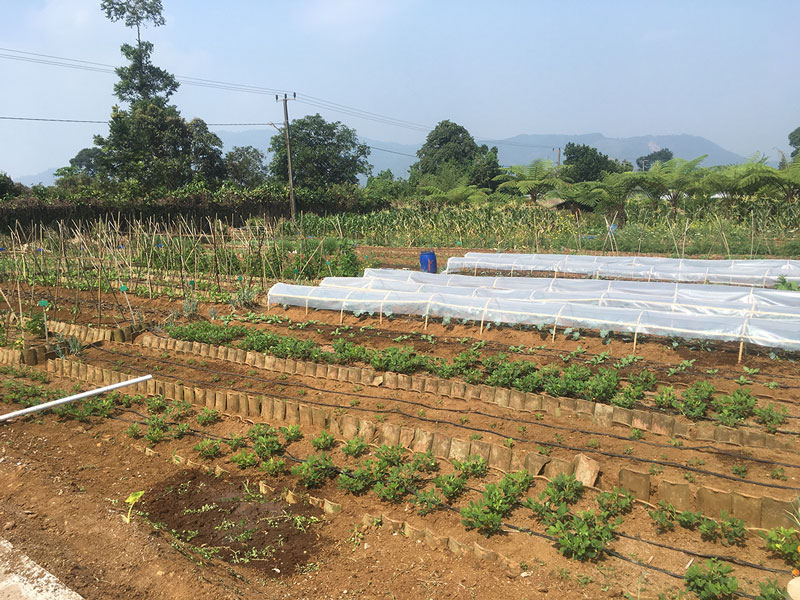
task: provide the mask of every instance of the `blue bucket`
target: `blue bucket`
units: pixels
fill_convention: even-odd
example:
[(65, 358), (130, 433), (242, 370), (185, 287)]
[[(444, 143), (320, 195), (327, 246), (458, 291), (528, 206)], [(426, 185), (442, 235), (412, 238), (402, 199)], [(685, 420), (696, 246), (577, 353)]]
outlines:
[(437, 265), (436, 256), (433, 251), (426, 251), (420, 253), (420, 259), (419, 257), (421, 271), (429, 273), (437, 273)]

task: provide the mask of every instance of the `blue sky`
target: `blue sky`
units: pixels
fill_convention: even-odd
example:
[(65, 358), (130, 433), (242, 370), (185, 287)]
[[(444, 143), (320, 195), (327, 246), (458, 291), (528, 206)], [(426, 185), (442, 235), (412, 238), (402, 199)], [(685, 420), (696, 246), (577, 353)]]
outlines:
[[(475, 137), (502, 138), (522, 133), (602, 133), (611, 137), (680, 133), (704, 136), (743, 156), (758, 151), (776, 157), (775, 147), (787, 150), (787, 134), (800, 124), (800, 78), (798, 74), (800, 3), (794, 0), (661, 1), (584, 1), (316, 0), (272, 1), (164, 0), (166, 26), (146, 30), (144, 36), (155, 44), (155, 63), (176, 74), (288, 90), (426, 126), (447, 118), (466, 126)], [(0, 0), (0, 47), (120, 65), (119, 44), (133, 40), (132, 31), (104, 19), (99, 0)], [(55, 67), (0, 58), (0, 116), (105, 119), (111, 110), (114, 75)], [(0, 169), (15, 177), (63, 165), (103, 129), (103, 125), (0, 122)], [(282, 120), (282, 110), (273, 97), (183, 85), (173, 99), (184, 115), (212, 122), (257, 122)], [(340, 120), (369, 138), (406, 143), (422, 141), (426, 133), (294, 102), (289, 106), (292, 118), (318, 111), (330, 120)]]

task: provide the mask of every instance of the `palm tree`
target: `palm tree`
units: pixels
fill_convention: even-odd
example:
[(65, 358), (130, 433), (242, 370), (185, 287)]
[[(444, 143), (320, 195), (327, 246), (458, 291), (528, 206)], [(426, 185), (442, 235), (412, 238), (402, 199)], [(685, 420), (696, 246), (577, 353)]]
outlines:
[(528, 195), (531, 202), (535, 202), (548, 192), (556, 188), (559, 182), (555, 168), (551, 160), (537, 159), (526, 165), (515, 165), (508, 168), (506, 173), (495, 178), (495, 181), (503, 180), (496, 190), (501, 191), (516, 191), (524, 195)]
[(668, 200), (673, 209), (677, 208), (678, 202), (683, 198), (692, 194), (697, 191), (701, 180), (701, 169), (697, 166), (707, 157), (704, 155), (691, 161), (675, 158), (663, 163), (656, 161), (648, 171), (632, 173), (637, 186), (655, 202), (664, 199)]
[(784, 198), (787, 203), (797, 203), (800, 199), (800, 155), (797, 155), (785, 169), (778, 170), (763, 164), (755, 168), (742, 179), (742, 185), (750, 186), (754, 186), (760, 189), (767, 187), (772, 187), (778, 190), (783, 194)]

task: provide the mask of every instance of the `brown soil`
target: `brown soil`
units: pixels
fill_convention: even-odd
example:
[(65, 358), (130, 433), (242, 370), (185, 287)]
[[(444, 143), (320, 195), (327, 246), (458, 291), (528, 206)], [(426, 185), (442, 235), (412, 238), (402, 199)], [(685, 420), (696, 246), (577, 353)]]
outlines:
[(149, 521), (176, 533), (175, 537), (186, 542), (188, 546), (211, 552), (226, 562), (238, 565), (262, 575), (286, 575), (307, 567), (324, 541), (315, 525), (321, 521), (322, 510), (305, 505), (290, 506), (276, 493), (263, 497), (249, 478), (239, 477), (219, 478), (198, 470), (187, 470), (175, 474), (147, 491), (141, 506), (135, 507), (146, 515)]
[[(0, 526), (14, 545), (87, 598), (336, 598), (541, 598), (560, 595), (569, 598), (672, 596), (683, 581), (610, 556), (594, 564), (565, 559), (548, 539), (512, 531), (489, 538), (465, 529), (457, 512), (443, 510), (421, 517), (410, 503), (382, 504), (373, 493), (351, 496), (330, 481), (312, 494), (340, 503), (344, 511), (328, 516), (304, 503), (288, 506), (278, 496), (284, 489), (306, 492), (289, 473), (270, 479), (277, 492), (264, 502), (238, 502), (227, 516), (218, 511), (190, 512), (242, 494), (267, 476), (256, 469), (238, 470), (226, 445), (223, 457), (205, 463), (232, 471), (219, 479), (172, 464), (173, 454), (201, 461), (193, 447), (202, 436), (246, 435), (249, 424), (230, 418), (203, 429), (193, 418), (188, 421), (197, 433), (155, 444), (156, 456), (146, 456), (133, 448), (148, 442), (131, 440), (124, 432), (132, 421), (143, 422), (148, 415), (144, 404), (110, 418), (82, 425), (48, 415), (0, 426)], [(647, 434), (643, 440), (629, 440), (630, 429), (618, 426), (603, 428), (569, 416), (539, 418), (490, 404), (469, 402), (422, 393), (286, 375), (183, 353), (160, 353), (135, 344), (108, 343), (85, 349), (82, 361), (131, 374), (152, 373), (155, 377), (215, 389), (234, 389), (336, 408), (364, 419), (427, 429), (466, 439), (476, 436), (496, 444), (514, 437), (516, 450), (552, 446), (551, 456), (570, 459), (579, 451), (601, 462), (599, 488), (611, 489), (621, 466), (646, 472), (654, 461), (669, 463), (651, 477), (654, 486), (664, 479), (683, 482), (689, 473), (693, 490), (702, 485), (792, 500), (800, 487), (800, 462), (794, 452), (688, 442), (678, 448), (663, 437)], [(332, 313), (274, 307), (253, 312), (291, 317), (293, 323), (248, 325), (330, 345), (337, 337), (376, 348), (405, 343), (424, 353), (448, 359), (482, 339), (484, 355), (500, 352), (545, 365), (582, 347), (584, 359), (609, 351), (612, 361), (634, 353), (630, 339), (615, 337), (609, 345), (588, 334), (576, 340), (511, 329), (488, 329), (407, 319), (356, 318)], [(790, 566), (766, 552), (763, 541), (752, 531), (743, 547), (725, 547), (682, 528), (660, 535), (643, 505), (637, 505), (625, 519), (611, 548), (625, 557), (683, 574), (693, 551), (752, 561), (778, 571), (771, 574), (741, 565), (734, 568), (743, 590), (757, 594), (757, 582), (770, 577), (786, 582)], [(640, 338), (635, 352), (663, 384), (681, 388), (700, 378), (727, 392), (739, 387), (735, 380), (743, 374), (735, 346), (716, 346), (709, 352), (684, 343), (675, 350), (662, 340)], [(362, 526), (364, 513), (406, 521), (416, 527), (500, 552), (525, 565), (526, 577), (510, 578), (501, 566), (468, 556), (459, 557), (392, 533), (390, 526)], [(780, 402), (797, 418), (800, 375), (794, 362), (753, 355), (749, 349), (743, 364), (758, 370), (749, 386), (760, 400)], [(61, 290), (62, 305), (49, 318), (98, 325), (97, 294)], [(133, 310), (158, 323), (181, 311), (180, 302), (130, 297)], [(280, 516), (285, 512), (322, 519), (302, 533), (285, 518), (272, 530), (259, 528), (248, 541), (249, 521)], [(103, 294), (103, 326), (113, 326), (128, 319), (121, 295)], [(119, 517), (128, 510), (123, 500), (138, 489), (146, 492), (136, 509), (166, 527), (157, 531), (135, 512), (130, 526)], [(285, 458), (289, 466), (315, 452), (309, 441), (318, 431), (303, 431), (305, 438), (290, 445)], [(543, 535), (545, 528), (520, 506), (504, 520)], [(456, 510), (479, 498), (483, 486), (500, 478), (492, 472), (454, 503)], [(243, 551), (276, 548), (264, 564), (242, 563)], [(339, 445), (330, 452), (336, 466), (352, 466), (361, 461), (344, 456)], [(786, 482), (772, 479), (770, 460), (785, 463)], [(665, 371), (686, 359), (696, 362), (684, 372), (670, 377)], [(740, 463), (749, 467), (745, 481), (725, 478)], [(595, 494), (588, 491), (574, 510), (596, 508)], [(37, 287), (22, 307), (34, 307), (39, 296), (56, 290)], [(71, 391), (76, 382), (56, 379), (48, 387)], [(210, 308), (227, 315), (230, 307), (200, 305), (199, 314), (205, 318)], [(221, 547), (216, 558), (190, 547)], [(509, 353), (509, 346), (534, 347), (532, 354)], [(546, 483), (538, 479), (527, 495), (536, 496)], [(220, 529), (223, 517), (235, 524), (230, 530)], [(440, 460), (441, 473), (453, 468)], [(785, 428), (797, 432), (795, 418)], [(299, 328), (297, 322), (319, 321)], [(653, 541), (677, 548), (659, 548)]]

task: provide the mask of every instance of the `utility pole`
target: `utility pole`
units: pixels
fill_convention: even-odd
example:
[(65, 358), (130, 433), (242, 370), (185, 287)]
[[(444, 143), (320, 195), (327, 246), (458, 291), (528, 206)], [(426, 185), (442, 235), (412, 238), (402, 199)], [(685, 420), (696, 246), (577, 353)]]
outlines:
[[(290, 213), (292, 222), (294, 222), (296, 217), (295, 199), (294, 194), (293, 180), (289, 126), (288, 109), (288, 95), (284, 94), (282, 101), (283, 103), (284, 115), (284, 124), (285, 142), (287, 154), (288, 168), (289, 193), (290, 199)], [(276, 95), (276, 103), (282, 100)], [(290, 99), (296, 99), (296, 93), (293, 93), (293, 97)]]

